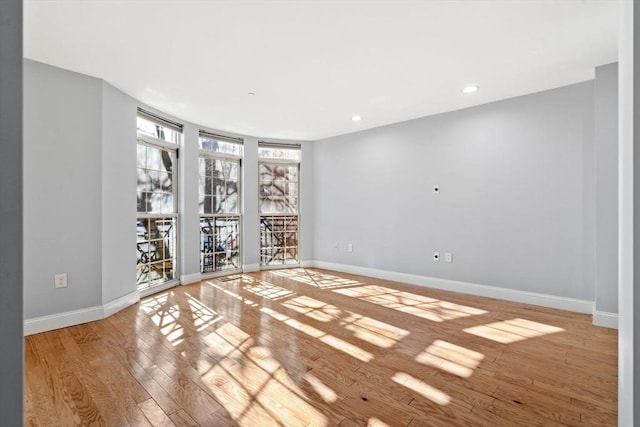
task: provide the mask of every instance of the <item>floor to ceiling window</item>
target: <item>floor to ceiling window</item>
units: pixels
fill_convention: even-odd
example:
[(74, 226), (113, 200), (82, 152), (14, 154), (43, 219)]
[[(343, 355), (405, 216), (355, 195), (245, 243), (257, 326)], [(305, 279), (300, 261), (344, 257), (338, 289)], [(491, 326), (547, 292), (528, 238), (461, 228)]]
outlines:
[(299, 145), (289, 144), (279, 144), (260, 142), (258, 150), (259, 162), (259, 201), (260, 223), (260, 259), (261, 266), (269, 266), (294, 265), (299, 263), (298, 245), (299, 233), (299, 175), (301, 151)]
[(243, 140), (223, 136), (201, 131), (199, 139), (199, 202), (200, 224), (200, 273), (207, 273), (240, 271), (242, 267), (240, 254), (241, 218), (240, 194), (241, 190), (241, 166), (243, 147)]
[(178, 148), (182, 137), (182, 125), (165, 119), (149, 112), (139, 109), (137, 123), (137, 272), (136, 282), (139, 290), (143, 293), (153, 288), (176, 281), (178, 276), (177, 265), (178, 200), (177, 169)]

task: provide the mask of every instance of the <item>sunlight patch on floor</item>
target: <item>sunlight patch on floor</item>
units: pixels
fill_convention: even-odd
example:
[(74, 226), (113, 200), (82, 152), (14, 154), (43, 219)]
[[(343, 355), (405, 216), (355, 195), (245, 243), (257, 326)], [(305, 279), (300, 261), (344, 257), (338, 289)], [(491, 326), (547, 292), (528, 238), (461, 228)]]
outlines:
[(245, 290), (254, 294), (268, 299), (275, 300), (283, 298), (294, 294), (294, 292), (284, 288), (269, 283), (267, 282), (261, 281), (257, 284), (246, 284), (244, 287)]
[(537, 337), (564, 331), (564, 329), (557, 327), (523, 319), (514, 319), (477, 326), (464, 329), (465, 332), (501, 343), (506, 344), (512, 343), (535, 337)]
[(338, 397), (334, 390), (324, 384), (321, 380), (314, 376), (310, 371), (304, 374), (304, 378), (311, 386), (314, 390), (325, 402), (329, 403), (333, 403), (337, 401)]
[(322, 322), (327, 322), (339, 318), (341, 310), (334, 306), (307, 296), (298, 296), (298, 297), (290, 299), (282, 303), (283, 306), (305, 315), (315, 320)]
[(198, 332), (199, 332), (216, 323), (224, 319), (219, 315), (208, 307), (204, 305), (197, 299), (187, 293), (185, 293), (187, 297), (187, 301), (191, 310), (193, 320), (193, 324)]
[[(263, 420), (265, 424), (292, 425), (308, 424), (309, 419), (315, 425), (324, 426), (328, 424), (327, 419), (319, 410), (307, 402), (301, 389), (266, 347), (241, 345), (235, 348), (202, 375), (201, 379), (224, 407), (230, 416), (240, 425), (251, 425), (257, 419)], [(226, 327), (224, 331), (220, 330), (220, 337), (227, 341), (236, 340), (242, 336), (236, 328)], [(331, 393), (331, 389), (327, 388), (324, 393)], [(230, 337), (224, 334), (230, 332)]]
[(203, 341), (207, 346), (209, 351), (218, 356), (227, 356), (236, 350), (243, 350), (253, 345), (253, 340), (250, 335), (246, 333), (232, 324), (227, 322), (212, 332), (203, 337)]
[(390, 348), (400, 340), (409, 334), (409, 331), (353, 312), (346, 312), (349, 314), (346, 318), (341, 320), (340, 324), (344, 326), (346, 330), (353, 332), (354, 336), (357, 338), (383, 348)]
[(258, 305), (256, 302), (242, 296), (232, 291), (210, 281), (206, 281), (208, 282), (203, 282), (203, 285), (207, 285), (221, 291), (226, 294), (252, 307), (257, 307)]
[(357, 346), (350, 343), (297, 320), (291, 318), (268, 307), (262, 307), (260, 311), (274, 318), (283, 322), (289, 326), (314, 338), (334, 348), (347, 354), (364, 362), (367, 362), (373, 359), (373, 355)]
[(403, 386), (440, 405), (446, 405), (450, 403), (451, 399), (449, 395), (434, 387), (427, 384), (423, 381), (405, 372), (396, 372), (391, 379), (398, 384)]
[(150, 298), (141, 302), (141, 308), (154, 324), (159, 327), (160, 331), (174, 347), (183, 342), (184, 330), (182, 326), (178, 323), (181, 314), (178, 304), (169, 305), (169, 293), (164, 293)]
[(416, 361), (422, 364), (443, 370), (452, 374), (465, 378), (470, 377), (478, 366), (485, 356), (481, 353), (441, 340), (436, 340), (424, 351), (415, 358)]
[(335, 275), (299, 268), (297, 269), (290, 269), (273, 271), (272, 274), (287, 278), (301, 283), (317, 287), (323, 289), (340, 287), (361, 285), (362, 283), (355, 280), (345, 278)]
[(373, 417), (367, 420), (367, 427), (390, 427), (390, 425), (384, 422), (377, 418)]
[(440, 300), (424, 296), (377, 285), (368, 285), (354, 288), (342, 289), (335, 289), (334, 292), (378, 305), (429, 320), (438, 322), (476, 315), (484, 314), (488, 313), (484, 310)]

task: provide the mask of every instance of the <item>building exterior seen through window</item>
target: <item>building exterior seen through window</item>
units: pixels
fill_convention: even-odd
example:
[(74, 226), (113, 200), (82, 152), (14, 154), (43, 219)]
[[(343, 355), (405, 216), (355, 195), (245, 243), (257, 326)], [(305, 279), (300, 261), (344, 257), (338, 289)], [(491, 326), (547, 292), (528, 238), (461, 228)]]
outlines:
[(259, 143), (259, 201), (260, 223), (260, 266), (273, 266), (299, 264), (298, 242), (299, 238), (299, 176), (301, 151), (299, 145)]
[(241, 234), (241, 162), (243, 149), (242, 140), (211, 134), (201, 131), (199, 141), (200, 148), (199, 163), (200, 260), (200, 273), (207, 273), (240, 270), (242, 266), (240, 242)]

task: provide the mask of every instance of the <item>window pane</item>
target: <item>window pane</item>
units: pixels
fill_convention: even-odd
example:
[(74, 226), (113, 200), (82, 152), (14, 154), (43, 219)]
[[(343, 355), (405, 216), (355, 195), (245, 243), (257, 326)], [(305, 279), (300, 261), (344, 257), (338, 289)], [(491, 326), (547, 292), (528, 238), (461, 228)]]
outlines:
[[(174, 173), (175, 151), (158, 146), (153, 146), (148, 143), (137, 143), (137, 209), (139, 217), (137, 221), (137, 279), (138, 287), (143, 289), (162, 282), (176, 278), (175, 264), (176, 256), (176, 221), (175, 217), (155, 218), (144, 217), (145, 214), (173, 214), (177, 211), (176, 200), (177, 189), (174, 184)], [(180, 142), (181, 133), (138, 116), (138, 133), (173, 143)]]
[(228, 217), (200, 217), (201, 239), (201, 272), (209, 272), (221, 270), (235, 269), (239, 268), (239, 236), (240, 216), (232, 216)]
[(158, 139), (176, 144), (180, 142), (181, 133), (173, 129), (156, 123), (144, 117), (138, 116), (137, 119), (137, 128), (138, 134), (149, 136)]
[(261, 213), (269, 214), (276, 213), (298, 213), (298, 165), (283, 165), (277, 164), (261, 163), (259, 169), (260, 178), (259, 187), (259, 194), (260, 198), (259, 207)]
[(146, 152), (147, 156), (146, 163), (146, 168), (158, 171), (164, 171), (171, 172), (173, 164), (173, 153), (169, 151), (160, 148), (152, 147), (145, 147), (147, 148)]
[(145, 166), (137, 168), (137, 211), (149, 213), (173, 213), (177, 207), (174, 202), (173, 161), (174, 152), (156, 147), (151, 147), (140, 144), (138, 146), (138, 164)]
[(146, 146), (139, 144), (137, 146), (137, 167), (140, 168), (145, 168), (146, 166)]
[(300, 161), (301, 155), (301, 150), (297, 147), (293, 148), (277, 147), (259, 147), (258, 151), (258, 155), (260, 159), (274, 159), (287, 160)]
[(239, 214), (240, 210), (239, 201), (239, 188), (240, 164), (239, 160), (207, 157), (201, 154), (199, 168), (200, 176), (199, 193), (200, 213), (204, 215), (200, 217), (201, 237), (201, 255), (200, 264), (202, 273), (239, 268), (239, 235), (240, 215), (220, 216), (214, 216), (214, 214)]
[(137, 220), (137, 284), (143, 287), (147, 287), (153, 284), (175, 279), (175, 274), (174, 267), (176, 256), (176, 235), (175, 218), (143, 218)]
[(137, 212), (147, 212), (148, 210), (147, 193), (145, 192), (138, 192), (137, 195)]
[(243, 147), (241, 143), (236, 143), (204, 137), (200, 137), (200, 149), (213, 152), (236, 155), (237, 156), (241, 156)]
[(260, 241), (261, 265), (269, 265), (298, 264), (298, 219), (297, 215), (262, 215), (260, 227), (261, 235)]

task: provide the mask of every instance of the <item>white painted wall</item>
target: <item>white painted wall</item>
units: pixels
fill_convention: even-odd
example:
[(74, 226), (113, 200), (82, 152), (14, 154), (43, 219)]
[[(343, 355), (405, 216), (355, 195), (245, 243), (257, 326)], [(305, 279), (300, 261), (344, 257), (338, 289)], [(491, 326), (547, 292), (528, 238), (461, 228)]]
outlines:
[(101, 209), (101, 223), (93, 226), (102, 227), (101, 244), (101, 269), (102, 305), (111, 302), (122, 296), (136, 291), (135, 279), (136, 269), (135, 264), (132, 260), (132, 252), (123, 248), (135, 248), (136, 184), (136, 123), (137, 105), (135, 100), (107, 83), (102, 81), (102, 130), (101, 155), (95, 160), (102, 163), (101, 174), (101, 188), (102, 192)]
[(315, 222), (315, 187), (314, 183), (315, 171), (315, 142), (303, 142), (301, 149), (300, 182), (300, 219), (299, 258), (301, 263), (303, 263), (314, 260), (314, 250), (315, 232), (314, 228)]
[(199, 276), (200, 268), (199, 261), (200, 257), (199, 246), (200, 235), (199, 222), (199, 186), (199, 156), (198, 152), (199, 142), (199, 130), (197, 126), (190, 123), (186, 123), (183, 130), (183, 141), (180, 149), (179, 168), (179, 204), (180, 208), (179, 228), (180, 232), (179, 239), (180, 276), (183, 283), (190, 283)]
[[(315, 260), (455, 280), (592, 301), (594, 297), (593, 271), (595, 216), (593, 177), (594, 173), (593, 85), (592, 81), (553, 90), (319, 141), (315, 144)], [(432, 253), (453, 252), (453, 263), (432, 262)], [(353, 243), (353, 253), (346, 252), (347, 243)], [(440, 194), (433, 194), (433, 185), (439, 185)]]
[(243, 264), (247, 271), (254, 271), (259, 269), (260, 257), (259, 249), (260, 239), (259, 212), (258, 214), (259, 199), (258, 192), (259, 188), (258, 179), (258, 139), (253, 137), (244, 137), (244, 155), (242, 167), (243, 180), (242, 185), (243, 233), (242, 242), (243, 246), (242, 250)]
[[(97, 79), (29, 60), (24, 60), (24, 218), (24, 315), (26, 319), (100, 305), (102, 301), (102, 198), (101, 194), (102, 82)], [(68, 272), (68, 288), (54, 290), (54, 274)]]
[(639, 112), (636, 108), (635, 102), (639, 89), (634, 78), (635, 62), (640, 57), (637, 53), (640, 47), (636, 42), (637, 33), (634, 26), (640, 20), (640, 10), (634, 7), (634, 1), (621, 1), (619, 49), (619, 299), (618, 422), (620, 427), (630, 427), (638, 424), (640, 395), (638, 391), (640, 377), (638, 366), (635, 362), (635, 356), (639, 351), (640, 317), (634, 308), (640, 307), (640, 292), (636, 291), (640, 268), (636, 263), (640, 255), (637, 250), (640, 244), (637, 228), (637, 204), (640, 200), (640, 188), (637, 184), (640, 168), (640, 151), (633, 149), (639, 138), (638, 128), (640, 130)]
[(595, 311), (603, 313), (618, 313), (618, 153), (618, 63), (601, 66), (596, 68), (595, 91), (595, 138), (596, 234), (595, 275)]

